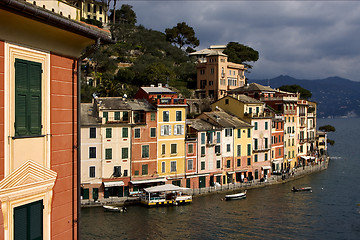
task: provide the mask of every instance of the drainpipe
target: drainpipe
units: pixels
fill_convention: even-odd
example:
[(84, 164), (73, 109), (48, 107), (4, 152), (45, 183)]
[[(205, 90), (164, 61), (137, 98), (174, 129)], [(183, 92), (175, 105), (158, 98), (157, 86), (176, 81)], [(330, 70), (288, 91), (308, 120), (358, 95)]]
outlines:
[(77, 239), (79, 240), (80, 238), (80, 226), (81, 204), (81, 65), (83, 60), (87, 57), (94, 52), (99, 49), (100, 45), (100, 38), (98, 38), (95, 44), (91, 46), (91, 48), (87, 50), (81, 55), (79, 59), (77, 59), (77, 147), (76, 145), (77, 153)]

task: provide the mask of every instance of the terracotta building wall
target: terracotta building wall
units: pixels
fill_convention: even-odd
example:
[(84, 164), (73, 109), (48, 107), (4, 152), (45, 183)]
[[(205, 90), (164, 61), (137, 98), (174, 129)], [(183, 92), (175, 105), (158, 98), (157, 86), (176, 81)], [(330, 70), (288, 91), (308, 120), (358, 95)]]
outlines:
[[(0, 179), (1, 181), (4, 177), (4, 137), (3, 139), (4, 133), (4, 42), (0, 40)], [(4, 239), (3, 232), (4, 234), (3, 221), (3, 216), (1, 211), (0, 213), (0, 239)]]
[(50, 98), (51, 110), (50, 114), (51, 128), (51, 169), (57, 172), (57, 179), (53, 191), (51, 236), (53, 240), (60, 239), (74, 239), (76, 236), (76, 215), (77, 211), (76, 176), (76, 149), (73, 147), (76, 146), (76, 82), (76, 61), (72, 59), (51, 54), (50, 61)]

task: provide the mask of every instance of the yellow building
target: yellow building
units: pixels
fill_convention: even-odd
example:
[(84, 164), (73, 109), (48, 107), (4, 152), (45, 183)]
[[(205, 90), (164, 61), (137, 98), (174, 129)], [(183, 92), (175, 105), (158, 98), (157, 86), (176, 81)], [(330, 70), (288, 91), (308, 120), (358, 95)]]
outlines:
[(168, 180), (172, 180), (174, 185), (180, 185), (185, 173), (185, 131), (186, 109), (187, 107), (185, 99), (178, 98), (178, 94), (159, 84), (157, 87), (152, 86), (148, 87), (142, 87), (135, 96), (135, 98), (145, 98), (157, 108), (157, 137), (157, 171), (159, 176), (166, 176)]

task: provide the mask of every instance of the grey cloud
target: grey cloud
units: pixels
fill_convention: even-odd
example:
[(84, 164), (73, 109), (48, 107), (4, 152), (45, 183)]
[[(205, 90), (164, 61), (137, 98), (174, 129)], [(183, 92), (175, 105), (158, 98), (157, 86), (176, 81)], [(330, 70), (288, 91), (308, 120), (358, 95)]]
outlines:
[(275, 77), (281, 74), (285, 74), (300, 78), (323, 78), (336, 75), (354, 80), (360, 80), (358, 67), (360, 47), (360, 2), (354, 1), (169, 1), (122, 1), (121, 4), (129, 4), (133, 6), (138, 18), (138, 23), (152, 29), (164, 32), (165, 28), (173, 27), (179, 22), (185, 21), (194, 28), (197, 36), (200, 40), (199, 50), (213, 44), (225, 44), (231, 41), (236, 41), (249, 46), (259, 51), (260, 57), (259, 61), (254, 64), (250, 78), (268, 78)]

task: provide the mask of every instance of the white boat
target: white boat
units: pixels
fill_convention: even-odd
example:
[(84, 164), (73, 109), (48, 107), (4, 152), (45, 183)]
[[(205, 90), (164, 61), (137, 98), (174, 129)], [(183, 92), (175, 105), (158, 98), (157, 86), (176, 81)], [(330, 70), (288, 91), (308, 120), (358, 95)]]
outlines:
[(312, 192), (312, 188), (310, 187), (297, 188), (293, 187), (292, 190), (294, 192), (308, 191)]
[(164, 184), (166, 185), (161, 185), (147, 188), (143, 189), (144, 191), (142, 195), (141, 196), (141, 203), (150, 206), (175, 205), (176, 205), (193, 202), (192, 201), (192, 196), (185, 193), (183, 193), (192, 189), (180, 187), (170, 184)]
[(104, 211), (115, 212), (125, 212), (128, 210), (123, 206), (124, 207), (119, 207), (108, 205), (103, 205), (103, 207)]
[(247, 190), (244, 191), (244, 192), (233, 194), (225, 195), (225, 200), (230, 200), (235, 199), (233, 200), (238, 199), (242, 199), (246, 198), (246, 196)]

